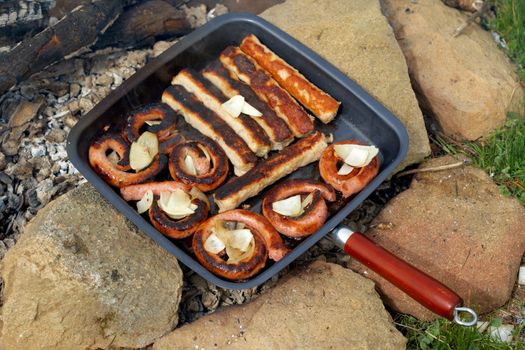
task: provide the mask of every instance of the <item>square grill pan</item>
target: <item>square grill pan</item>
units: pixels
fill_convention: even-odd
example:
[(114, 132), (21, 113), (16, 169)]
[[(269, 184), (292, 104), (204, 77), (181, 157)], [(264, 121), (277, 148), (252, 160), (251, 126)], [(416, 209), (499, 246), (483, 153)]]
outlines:
[[(284, 268), (334, 228), (381, 184), (402, 160), (406, 153), (408, 145), (408, 136), (404, 127), (398, 119), (356, 83), (314, 52), (278, 28), (255, 15), (234, 13), (218, 17), (186, 36), (161, 55), (150, 62), (99, 103), (74, 126), (68, 137), (67, 148), (69, 159), (80, 172), (102, 195), (139, 228), (180, 261), (207, 280), (223, 288), (239, 289), (250, 288), (263, 283)], [(170, 85), (172, 77), (184, 68), (202, 69), (205, 65), (218, 57), (221, 51), (229, 45), (238, 45), (244, 37), (252, 32), (273, 51), (298, 70), (313, 83), (342, 103), (338, 115), (328, 126), (316, 121), (315, 128), (325, 133), (332, 133), (335, 141), (355, 139), (378, 146), (380, 153), (381, 166), (378, 174), (362, 191), (357, 194), (337, 213), (333, 213), (319, 230), (295, 246), (293, 250), (279, 262), (269, 262), (261, 273), (245, 281), (234, 282), (219, 278), (207, 270), (186, 251), (158, 231), (131, 206), (121, 198), (117, 190), (105, 183), (89, 166), (88, 151), (91, 140), (103, 126), (121, 120), (132, 110), (150, 102), (159, 102), (164, 89)], [(298, 170), (286, 178), (319, 178), (317, 162)], [(253, 211), (260, 212), (260, 206), (264, 193), (247, 201)]]

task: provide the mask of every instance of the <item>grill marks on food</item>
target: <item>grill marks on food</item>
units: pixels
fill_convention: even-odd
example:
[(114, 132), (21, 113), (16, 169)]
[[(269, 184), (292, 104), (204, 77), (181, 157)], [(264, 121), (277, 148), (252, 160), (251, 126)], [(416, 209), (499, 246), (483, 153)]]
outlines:
[(272, 107), (279, 118), (283, 119), (293, 133), (297, 137), (303, 137), (314, 130), (313, 119), (293, 98), (287, 91), (280, 87), (278, 83), (269, 76), (253, 59), (246, 55), (237, 47), (230, 46), (221, 53), (220, 60), (225, 67), (234, 74), (242, 81), (250, 86), (257, 95), (261, 99)]
[(310, 110), (315, 115), (324, 123), (328, 123), (335, 118), (340, 102), (339, 102), (306, 79), (301, 73), (261, 43), (255, 35), (251, 34), (244, 38), (240, 46), (241, 50), (252, 58), (263, 68), (284, 88), (304, 106)]
[(322, 153), (327, 148), (327, 143), (324, 136), (321, 132), (315, 132), (280, 151), (266, 160), (261, 162), (245, 174), (241, 176), (234, 178), (217, 189), (214, 194), (214, 199), (219, 208), (220, 212), (235, 208), (247, 199), (259, 194), (263, 189), (299, 168), (319, 159)]
[(178, 112), (183, 116), (187, 123), (204, 135), (217, 142), (224, 151), (234, 166), (234, 171), (236, 175), (242, 175), (254, 166), (258, 159), (255, 155), (249, 148), (243, 139), (235, 133), (233, 129), (215, 113), (206, 107), (193, 95), (180, 85), (174, 85), (167, 88), (162, 95), (162, 101)]
[(251, 150), (258, 156), (264, 156), (270, 151), (270, 140), (264, 131), (251, 117), (242, 115), (238, 117), (234, 117), (221, 105), (229, 99), (207, 80), (192, 70), (188, 69), (184, 69), (177, 74), (172, 80), (172, 84), (181, 85), (189, 92), (196, 96), (207, 108), (211, 110), (229, 125), (246, 143)]
[(214, 61), (203, 70), (203, 76), (216, 86), (225, 95), (229, 98), (238, 95), (243, 96), (248, 103), (262, 113), (262, 117), (254, 117), (252, 118), (264, 131), (268, 136), (271, 142), (271, 150), (280, 150), (293, 141), (293, 135), (284, 121), (278, 117), (268, 104), (261, 100), (253, 91), (249, 86), (239, 81), (234, 74), (225, 69), (219, 61)]

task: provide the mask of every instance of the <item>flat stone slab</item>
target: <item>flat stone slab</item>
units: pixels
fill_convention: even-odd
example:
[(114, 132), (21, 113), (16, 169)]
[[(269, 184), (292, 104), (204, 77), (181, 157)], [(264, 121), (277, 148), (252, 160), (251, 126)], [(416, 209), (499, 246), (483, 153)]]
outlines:
[[(375, 219), (366, 235), (380, 245), (447, 285), (464, 299), (466, 305), (474, 308), (481, 313), (488, 313), (506, 303), (510, 296), (515, 283), (520, 262), (525, 250), (525, 208), (514, 198), (505, 197), (491, 179), (483, 170), (470, 166), (431, 173), (420, 173), (416, 175), (409, 189), (392, 199)], [(354, 261), (350, 267), (375, 281), (386, 302), (398, 311), (410, 314), (422, 319), (432, 319), (437, 317), (381, 277)], [(421, 168), (438, 166), (458, 162), (453, 157), (446, 156), (423, 163)]]
[[(411, 164), (418, 163), (431, 153), (422, 114), (412, 88), (405, 59), (388, 22), (381, 12), (379, 1), (359, 0), (346, 1), (334, 0), (287, 0), (285, 3), (272, 7), (261, 14), (263, 18), (276, 25), (322, 56), (359, 84), (392, 112), (403, 122), (409, 133), (409, 153), (397, 169), (401, 169)], [(351, 109), (353, 106), (344, 106)]]
[(291, 272), (280, 281), (277, 286), (269, 290), (248, 304), (227, 307), (180, 328), (154, 343), (153, 350), (202, 349), (339, 349), (405, 349), (406, 340), (394, 326), (370, 280), (364, 278), (338, 265), (317, 261), (308, 266)]
[(36, 217), (27, 225), (19, 241), (5, 256), (1, 270), (4, 286), (0, 348), (14, 350), (64, 349), (64, 350), (126, 347), (133, 348), (144, 347), (171, 330), (177, 325), (179, 304), (182, 286), (182, 272), (176, 259), (143, 234), (111, 205), (90, 185), (85, 184), (53, 201), (38, 213)]

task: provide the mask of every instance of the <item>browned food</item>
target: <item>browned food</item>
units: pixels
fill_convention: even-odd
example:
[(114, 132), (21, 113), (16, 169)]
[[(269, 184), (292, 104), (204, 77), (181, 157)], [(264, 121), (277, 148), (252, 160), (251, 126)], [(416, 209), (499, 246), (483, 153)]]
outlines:
[[(197, 260), (207, 269), (217, 275), (232, 280), (240, 280), (248, 278), (254, 275), (264, 267), (268, 256), (274, 261), (278, 261), (288, 253), (289, 249), (284, 245), (280, 236), (271, 225), (266, 218), (258, 214), (245, 210), (238, 209), (225, 212), (211, 217), (198, 228), (193, 237), (192, 247)], [(233, 263), (229, 263), (219, 255), (208, 252), (204, 247), (206, 241), (216, 228), (217, 222), (235, 222), (242, 223), (253, 233), (255, 246), (251, 255)]]
[(296, 137), (304, 137), (314, 130), (313, 119), (293, 98), (287, 91), (280, 87), (278, 83), (272, 78), (251, 58), (245, 54), (237, 47), (230, 46), (223, 51), (220, 56), (220, 60), (225, 67), (234, 74), (242, 81), (249, 85), (260, 98), (271, 106), (279, 118), (283, 119)]
[(277, 116), (270, 106), (258, 97), (248, 85), (238, 80), (236, 76), (225, 68), (219, 61), (214, 61), (203, 70), (203, 76), (215, 85), (223, 94), (229, 98), (238, 95), (243, 96), (248, 103), (262, 113), (261, 117), (251, 117), (264, 131), (268, 136), (271, 142), (271, 150), (280, 150), (293, 141), (293, 135), (284, 121)]
[(162, 95), (162, 101), (178, 112), (182, 114), (187, 123), (199, 131), (199, 132), (217, 142), (224, 151), (234, 166), (234, 171), (236, 175), (242, 175), (254, 166), (258, 159), (241, 138), (219, 117), (214, 112), (202, 105), (198, 99), (183, 87), (179, 85), (174, 85), (167, 88)]
[(221, 212), (235, 208), (247, 199), (259, 194), (263, 189), (299, 168), (319, 159), (322, 153), (327, 146), (327, 142), (324, 135), (320, 132), (315, 132), (309, 136), (299, 140), (266, 160), (261, 162), (245, 174), (241, 176), (234, 178), (216, 190), (213, 197)]
[(154, 227), (162, 233), (170, 238), (179, 239), (185, 238), (191, 236), (199, 226), (202, 223), (206, 220), (209, 212), (208, 204), (203, 200), (196, 198), (191, 199), (193, 204), (197, 205), (197, 208), (193, 214), (189, 215), (182, 219), (176, 220), (169, 217), (158, 205), (159, 196), (155, 195), (153, 202), (149, 210), (149, 218)]
[(241, 43), (240, 48), (242, 51), (254, 59), (262, 67), (285, 89), (303, 105), (307, 108), (324, 123), (328, 123), (334, 119), (337, 113), (340, 103), (325, 92), (313, 84), (294, 68), (259, 41), (255, 35), (251, 34), (245, 37)]
[(147, 105), (128, 114), (125, 126), (122, 133), (123, 138), (131, 143), (135, 141), (139, 138), (141, 129), (145, 126), (146, 122), (156, 121), (160, 121), (160, 124), (148, 126), (148, 131), (156, 134), (160, 144), (177, 133), (175, 126), (176, 116), (174, 112), (164, 104), (156, 103)]
[[(151, 179), (161, 172), (167, 163), (167, 157), (161, 154), (157, 154), (149, 166), (141, 171), (135, 173), (124, 171), (129, 169), (129, 145), (124, 141), (120, 135), (107, 133), (96, 139), (90, 146), (88, 156), (91, 167), (108, 183), (113, 186), (120, 187), (143, 182)], [(125, 165), (114, 164), (108, 155), (112, 151), (116, 152), (120, 159), (127, 159)]]
[(338, 175), (338, 170), (343, 161), (336, 154), (334, 150), (334, 145), (339, 144), (358, 144), (362, 145), (362, 143), (354, 140), (348, 140), (331, 144), (323, 153), (320, 160), (319, 165), (320, 174), (324, 181), (330, 184), (335, 189), (341, 192), (345, 198), (349, 197), (354, 194), (362, 190), (377, 174), (379, 170), (380, 164), (378, 156), (374, 157), (370, 163), (367, 166), (359, 168), (354, 168), (351, 173), (344, 175)]
[[(200, 190), (205, 192), (213, 190), (222, 184), (225, 180), (229, 169), (228, 160), (223, 150), (212, 140), (207, 138), (200, 140), (190, 141), (178, 144), (173, 150), (170, 155), (169, 162), (169, 170), (173, 179), (196, 187)], [(191, 173), (184, 163), (187, 156), (191, 157), (193, 163), (195, 168), (195, 173)]]
[(172, 80), (172, 85), (180, 85), (199, 99), (207, 108), (211, 110), (232, 128), (246, 143), (251, 150), (258, 156), (264, 156), (270, 151), (270, 140), (261, 127), (249, 116), (241, 115), (235, 118), (221, 105), (229, 99), (213, 85), (197, 73), (189, 69), (184, 69), (177, 74)]
[(190, 185), (175, 181), (162, 181), (160, 182), (151, 182), (126, 186), (120, 188), (120, 193), (124, 200), (129, 201), (138, 201), (142, 199), (142, 198), (148, 190), (151, 190), (154, 195), (160, 196), (160, 193), (166, 191), (174, 191), (179, 189), (187, 193), (191, 192), (192, 186)]
[[(271, 189), (266, 195), (263, 201), (262, 208), (263, 214), (276, 229), (279, 232), (291, 238), (303, 238), (312, 234), (318, 230), (325, 222), (328, 216), (328, 210), (325, 201), (334, 201), (336, 198), (335, 192), (332, 187), (320, 182), (308, 179), (294, 179), (283, 182)], [(300, 194), (303, 201), (311, 192), (313, 196), (311, 203), (304, 208), (304, 212), (300, 215), (296, 217), (283, 216), (272, 209), (272, 203)]]

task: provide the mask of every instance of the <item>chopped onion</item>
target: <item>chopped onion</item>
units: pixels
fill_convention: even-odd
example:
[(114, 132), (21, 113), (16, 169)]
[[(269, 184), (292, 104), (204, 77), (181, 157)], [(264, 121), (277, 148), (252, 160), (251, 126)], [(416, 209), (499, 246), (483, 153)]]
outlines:
[(244, 104), (244, 97), (240, 95), (235, 95), (227, 101), (222, 104), (222, 105), (233, 117), (237, 117), (241, 114)]
[(206, 158), (208, 162), (211, 162), (211, 158), (209, 153), (207, 149), (203, 145), (199, 144), (197, 146), (202, 150), (205, 155)]
[(355, 168), (345, 163), (343, 163), (343, 164), (339, 170), (338, 170), (337, 174), (342, 176), (350, 174), (353, 170)]
[(111, 151), (107, 157), (110, 162), (114, 165), (117, 165), (120, 160), (120, 157), (117, 152), (113, 151)]
[(257, 117), (261, 117), (262, 115), (262, 113), (252, 106), (246, 102), (245, 101), (243, 107), (242, 105), (242, 110), (241, 112), (250, 116)]
[(230, 236), (229, 243), (232, 247), (240, 250), (243, 252), (247, 251), (248, 247), (251, 242), (253, 238), (253, 235), (249, 229), (238, 229), (230, 231)]
[[(224, 244), (228, 258), (227, 263), (235, 263), (253, 254), (255, 243), (253, 235), (249, 229), (243, 229), (245, 228), (229, 230), (224, 226), (225, 222), (223, 221), (217, 220), (214, 227), (212, 235), (213, 235)], [(235, 228), (239, 223), (233, 225)], [(211, 251), (205, 246), (206, 250)], [(215, 254), (222, 251), (222, 249), (217, 252)]]
[(312, 203), (313, 199), (313, 192), (312, 192), (308, 194), (302, 202), (301, 205), (301, 214), (303, 213), (305, 208)]
[(158, 125), (162, 123), (162, 120), (149, 120), (144, 122), (146, 123), (146, 124), (150, 126), (154, 126)]
[(148, 190), (143, 196), (140, 201), (137, 202), (137, 210), (139, 214), (141, 214), (145, 212), (150, 208), (152, 203), (153, 203), (153, 194), (152, 190)]
[(210, 205), (210, 204), (206, 195), (196, 187), (192, 187), (189, 193), (192, 199), (193, 198), (199, 199), (205, 202), (209, 209)]
[(279, 214), (286, 216), (297, 216), (301, 214), (301, 195), (296, 195), (291, 197), (278, 201), (272, 203), (272, 210)]
[(158, 202), (160, 209), (164, 211), (168, 216), (174, 219), (181, 219), (185, 217), (194, 213), (197, 207), (191, 203), (191, 199), (189, 195), (183, 191), (179, 189), (175, 189), (174, 191), (165, 191), (161, 192), (159, 201)]
[(368, 165), (373, 158), (377, 155), (379, 151), (377, 147), (373, 146), (367, 146), (352, 144), (340, 144), (334, 146), (334, 150), (337, 156), (343, 160), (347, 164), (353, 167), (363, 167)]
[(136, 141), (131, 144), (130, 151), (130, 167), (134, 170), (139, 171), (147, 167), (158, 153), (158, 140), (156, 134), (146, 131)]
[(186, 155), (184, 162), (185, 169), (188, 173), (189, 175), (193, 175), (193, 176), (197, 175), (197, 171), (195, 165), (194, 160), (190, 155)]
[(205, 242), (204, 247), (208, 252), (215, 254), (217, 254), (224, 250), (226, 247), (224, 243), (221, 239), (219, 239), (215, 233), (212, 233)]
[(130, 149), (130, 166), (134, 171), (139, 171), (149, 166), (152, 162), (153, 158), (145, 146), (136, 142), (132, 142)]

